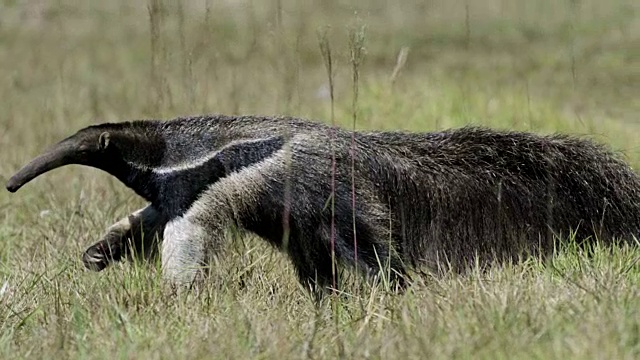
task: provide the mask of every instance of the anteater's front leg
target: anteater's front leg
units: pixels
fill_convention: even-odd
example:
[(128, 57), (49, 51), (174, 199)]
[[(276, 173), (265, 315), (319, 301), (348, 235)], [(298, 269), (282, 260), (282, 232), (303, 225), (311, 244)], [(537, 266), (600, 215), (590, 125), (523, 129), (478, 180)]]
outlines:
[(190, 215), (185, 216), (172, 219), (165, 228), (161, 248), (162, 271), (165, 278), (171, 285), (175, 285), (189, 287), (200, 283), (203, 279), (205, 274), (205, 270), (208, 265), (207, 248), (213, 242), (219, 242), (223, 236), (222, 231), (222, 227), (229, 224), (224, 222), (218, 223), (211, 227), (206, 228)]
[(166, 222), (166, 218), (158, 211), (153, 206), (149, 205), (134, 212), (109, 227), (101, 240), (88, 248), (83, 255), (83, 264), (89, 269), (95, 271), (101, 271), (112, 263), (119, 261), (123, 258), (151, 259), (157, 254), (159, 246), (157, 242), (162, 240), (163, 233)]
[(264, 198), (268, 191), (263, 173), (271, 170), (266, 166), (262, 167), (247, 168), (223, 178), (209, 186), (189, 208), (185, 213), (170, 220), (165, 227), (161, 253), (163, 276), (171, 284), (180, 287), (199, 287), (204, 279), (208, 276), (211, 261), (218, 256), (229, 229), (245, 230), (241, 219), (251, 216), (257, 216), (260, 200)]
[[(238, 226), (238, 215), (251, 210), (247, 208), (246, 200), (252, 197), (252, 189), (248, 188), (243, 189), (237, 188), (231, 179), (223, 179), (212, 186), (194, 203), (186, 213), (169, 221), (164, 230), (161, 252), (162, 269), (164, 278), (172, 285), (180, 287), (199, 287), (208, 274), (211, 261), (217, 256), (225, 238), (226, 230), (233, 226)], [(242, 178), (234, 174), (231, 178)]]

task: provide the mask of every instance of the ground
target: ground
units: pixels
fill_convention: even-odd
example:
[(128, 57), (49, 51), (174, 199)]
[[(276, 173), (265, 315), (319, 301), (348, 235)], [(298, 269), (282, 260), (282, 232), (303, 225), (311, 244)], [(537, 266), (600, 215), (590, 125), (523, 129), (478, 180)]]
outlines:
[[(320, 44), (330, 45), (335, 89), (334, 122), (353, 129), (354, 98), (352, 50), (364, 45), (358, 78), (355, 127), (359, 129), (398, 129), (428, 131), (472, 124), (545, 133), (564, 132), (592, 138), (621, 152), (633, 167), (640, 166), (640, 71), (640, 6), (633, 0), (588, 0), (370, 1), (365, 5), (344, 1), (195, 1), (180, 6), (167, 1), (0, 1), (0, 180), (4, 181), (41, 150), (84, 126), (109, 121), (211, 113), (242, 114), (287, 114), (332, 122), (328, 77)], [(549, 264), (534, 260), (467, 276), (419, 277), (406, 294), (394, 295), (382, 284), (358, 287), (357, 282), (316, 308), (297, 283), (287, 259), (255, 238), (235, 238), (203, 293), (176, 296), (162, 286), (156, 266), (121, 264), (97, 274), (83, 270), (79, 255), (111, 223), (144, 204), (130, 191), (105, 173), (77, 166), (60, 169), (34, 181), (15, 194), (0, 192), (0, 358), (338, 358), (640, 358), (640, 249), (596, 249), (591, 253), (565, 248)]]

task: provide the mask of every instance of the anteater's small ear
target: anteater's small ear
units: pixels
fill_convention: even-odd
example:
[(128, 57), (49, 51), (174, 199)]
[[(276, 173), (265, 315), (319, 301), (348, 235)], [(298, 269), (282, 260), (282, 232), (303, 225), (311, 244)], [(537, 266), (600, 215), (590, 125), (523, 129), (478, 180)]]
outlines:
[(104, 132), (100, 134), (99, 139), (99, 145), (100, 149), (105, 149), (108, 147), (110, 140), (110, 135), (108, 132)]

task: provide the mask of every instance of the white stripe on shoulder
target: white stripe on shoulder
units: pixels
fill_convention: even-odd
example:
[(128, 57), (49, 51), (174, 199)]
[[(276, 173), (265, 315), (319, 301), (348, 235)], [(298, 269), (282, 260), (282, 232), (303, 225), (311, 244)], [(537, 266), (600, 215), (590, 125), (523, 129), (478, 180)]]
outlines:
[(157, 174), (167, 174), (196, 168), (205, 164), (216, 157), (221, 151), (230, 146), (245, 143), (256, 143), (270, 139), (274, 137), (268, 137), (270, 138), (265, 138), (241, 140), (232, 141), (226, 144), (220, 149), (205, 154), (199, 158), (191, 159), (186, 159), (182, 162), (168, 166), (161, 166), (153, 168), (143, 164), (129, 163), (132, 166), (144, 170), (149, 170)]

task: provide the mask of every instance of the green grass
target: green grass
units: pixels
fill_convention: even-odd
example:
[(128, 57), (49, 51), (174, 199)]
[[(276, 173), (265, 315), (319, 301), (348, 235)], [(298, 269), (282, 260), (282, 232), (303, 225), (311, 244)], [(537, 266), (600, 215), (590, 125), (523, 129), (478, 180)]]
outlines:
[[(0, 180), (4, 180), (48, 145), (89, 124), (140, 118), (168, 118), (180, 115), (208, 113), (290, 114), (330, 122), (331, 104), (321, 93), (327, 78), (318, 42), (318, 31), (325, 29), (335, 60), (335, 121), (351, 129), (353, 92), (348, 30), (365, 24), (364, 57), (359, 76), (357, 128), (427, 131), (471, 124), (548, 133), (557, 131), (587, 136), (621, 151), (635, 168), (640, 164), (639, 120), (640, 108), (640, 6), (634, 0), (530, 1), (371, 1), (357, 6), (345, 1), (201, 1), (178, 6), (158, 1), (0, 1)], [(157, 267), (121, 263), (101, 273), (84, 272), (79, 256), (109, 225), (143, 203), (109, 175), (88, 168), (68, 167), (39, 178), (14, 195), (0, 191), (0, 358), (339, 358), (640, 358), (640, 249), (595, 249), (592, 253), (566, 248), (548, 265), (533, 259), (517, 265), (497, 267), (487, 273), (475, 272), (463, 277), (419, 278), (405, 295), (392, 295), (381, 285), (352, 286), (317, 309), (297, 283), (287, 259), (255, 238), (235, 239), (202, 294), (174, 295), (162, 285)], [(408, 46), (408, 59), (394, 81), (390, 81), (399, 51)]]

